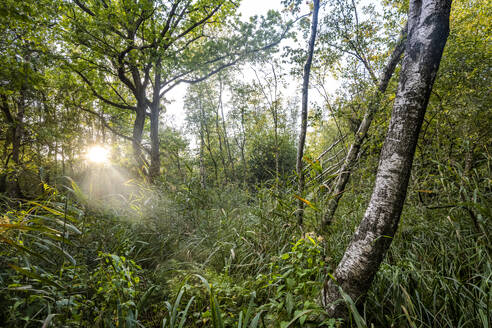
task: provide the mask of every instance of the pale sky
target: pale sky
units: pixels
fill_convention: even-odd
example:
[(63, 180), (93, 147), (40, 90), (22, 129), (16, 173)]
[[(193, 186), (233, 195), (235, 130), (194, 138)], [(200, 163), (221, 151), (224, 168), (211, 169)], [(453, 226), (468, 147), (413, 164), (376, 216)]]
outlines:
[[(185, 118), (183, 106), (185, 102), (183, 102), (186, 91), (187, 84), (181, 84), (170, 91), (167, 97), (172, 103), (166, 106), (167, 110), (165, 114), (166, 121), (177, 127), (183, 127)], [(281, 10), (282, 6), (280, 0), (242, 0), (240, 6), (239, 11), (241, 14), (243, 20), (247, 20), (250, 16), (265, 14), (268, 10), (273, 9)]]
[(240, 6), (239, 11), (242, 15), (243, 19), (247, 19), (254, 15), (260, 15), (266, 13), (269, 9), (281, 10), (283, 7), (280, 0), (242, 0)]
[[(183, 106), (183, 102), (186, 91), (187, 84), (181, 84), (175, 88), (167, 95), (167, 99), (173, 103), (166, 105), (165, 121), (170, 124), (176, 127), (184, 127), (185, 117)], [(272, 9), (279, 10), (283, 9), (283, 5), (281, 4), (281, 0), (242, 0), (239, 9), (243, 20), (247, 20), (254, 15), (262, 15), (266, 14), (268, 10)], [(287, 95), (293, 95), (297, 92), (300, 92), (300, 81), (294, 81), (293, 79), (287, 84), (289, 85), (285, 93)], [(310, 89), (310, 101), (315, 101), (320, 100), (320, 97), (314, 89)], [(250, 72), (245, 71), (243, 74), (246, 80), (250, 80), (254, 79), (254, 75), (252, 71)], [(281, 43), (281, 47), (286, 45), (291, 40), (286, 40)], [(307, 48), (307, 41), (300, 37), (301, 42), (305, 42), (306, 44), (301, 46), (306, 46)], [(339, 84), (333, 81), (333, 87)], [(303, 13), (308, 13), (306, 7)]]

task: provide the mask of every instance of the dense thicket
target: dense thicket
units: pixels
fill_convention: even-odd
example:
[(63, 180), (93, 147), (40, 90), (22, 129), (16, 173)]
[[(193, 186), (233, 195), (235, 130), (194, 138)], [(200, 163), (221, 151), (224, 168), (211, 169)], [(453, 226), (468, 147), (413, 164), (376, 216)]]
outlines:
[[(258, 17), (243, 18), (238, 14), (249, 1), (215, 0), (123, 0), (23, 1), (5, 0), (0, 3), (0, 313), (0, 327), (395, 327), (491, 327), (492, 281), (490, 226), (492, 214), (491, 50), (490, 45), (492, 7), (487, 0), (455, 1), (451, 8), (449, 34), (429, 98), (415, 150), (399, 226), (363, 247), (385, 247), (383, 261), (370, 269), (375, 275), (362, 287), (339, 274), (347, 269), (345, 248), (362, 255), (352, 235), (367, 212), (379, 165), (392, 156), (382, 145), (392, 143), (391, 131), (408, 128), (409, 124), (391, 123), (393, 106), (405, 114), (410, 107), (397, 102), (397, 89), (412, 85), (400, 63), (413, 61), (416, 47), (407, 44), (407, 12), (417, 9), (421, 1), (385, 1), (377, 4), (340, 0), (320, 0), (318, 25), (313, 24), (311, 12), (319, 2), (282, 1), (283, 11), (260, 12)], [(320, 291), (328, 285), (336, 296), (335, 307), (322, 303)], [(307, 123), (305, 148), (297, 146), (303, 124)], [(309, 83), (309, 102), (303, 101), (302, 78)], [(302, 162), (296, 166), (296, 149), (301, 149)], [(410, 18), (411, 38), (419, 40)], [(179, 107), (173, 117), (166, 112)], [(425, 0), (433, 5), (448, 2)], [(344, 310), (327, 312), (330, 307)]]

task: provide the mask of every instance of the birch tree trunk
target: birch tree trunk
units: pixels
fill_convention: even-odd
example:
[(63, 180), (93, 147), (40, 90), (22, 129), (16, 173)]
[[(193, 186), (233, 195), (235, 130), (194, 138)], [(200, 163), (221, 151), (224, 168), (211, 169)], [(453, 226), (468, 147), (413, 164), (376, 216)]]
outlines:
[[(313, 10), (311, 26), (311, 34), (308, 47), (308, 56), (304, 68), (304, 72), (302, 90), (301, 127), (298, 146), (296, 168), (298, 179), (298, 191), (299, 197), (303, 197), (305, 181), (303, 170), (303, 164), (302, 160), (303, 156), (307, 129), (308, 103), (308, 93), (310, 73), (313, 57), (318, 21), (318, 16), (320, 1), (318, 0), (313, 0)], [(304, 207), (304, 202), (299, 199), (297, 213), (298, 224), (302, 225), (303, 221)]]
[(380, 105), (383, 95), (386, 91), (387, 87), (396, 67), (405, 48), (405, 44), (407, 33), (407, 25), (401, 32), (400, 37), (394, 50), (390, 57), (388, 62), (378, 83), (376, 93), (370, 101), (367, 108), (362, 121), (357, 130), (355, 137), (338, 175), (333, 193), (333, 198), (330, 199), (323, 220), (323, 225), (327, 226), (331, 224), (338, 206), (339, 202), (343, 195), (346, 186), (350, 178), (351, 173), (357, 161), (361, 147), (367, 135), (375, 113)]
[(366, 212), (334, 274), (334, 279), (327, 279), (322, 294), (321, 302), (331, 317), (345, 317), (347, 313), (345, 303), (336, 301), (341, 299), (340, 288), (355, 301), (360, 303), (367, 292), (396, 232), (406, 195), (415, 150), (430, 94), (449, 32), (449, 19), (451, 0), (411, 0), (410, 5), (408, 23), (408, 36), (397, 93), (393, 108), (392, 116), (386, 138), (382, 150), (374, 189)]

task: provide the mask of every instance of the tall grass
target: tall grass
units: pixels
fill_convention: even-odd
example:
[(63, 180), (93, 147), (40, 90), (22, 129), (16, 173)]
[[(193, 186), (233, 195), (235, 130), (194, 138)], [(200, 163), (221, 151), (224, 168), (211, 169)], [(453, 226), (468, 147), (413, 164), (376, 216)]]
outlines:
[[(237, 186), (204, 189), (191, 183), (168, 190), (161, 188), (131, 196), (131, 207), (110, 210), (86, 203), (74, 185), (70, 194), (55, 192), (47, 200), (14, 207), (8, 202), (2, 205), (5, 210), (0, 225), (1, 249), (0, 290), (1, 320), (6, 327), (38, 326), (48, 322), (54, 327), (96, 324), (100, 326), (139, 327), (334, 327), (342, 325), (338, 319), (326, 317), (317, 299), (324, 280), (337, 264), (365, 209), (372, 179), (366, 178), (355, 181), (341, 203), (337, 220), (326, 234), (317, 231), (319, 214), (314, 208), (306, 211), (304, 232), (297, 228), (294, 214), (296, 202), (289, 185), (245, 191)], [(438, 186), (445, 196), (423, 205), (411, 187), (398, 232), (363, 304), (357, 308), (350, 298), (345, 300), (351, 316), (346, 325), (376, 327), (490, 327), (492, 303), (490, 245), (490, 185), (483, 186), (484, 171), (463, 178), (459, 166), (450, 168), (443, 167)], [(93, 308), (104, 309), (103, 316), (97, 317), (92, 312)], [(314, 207), (322, 207), (321, 199), (317, 201)]]

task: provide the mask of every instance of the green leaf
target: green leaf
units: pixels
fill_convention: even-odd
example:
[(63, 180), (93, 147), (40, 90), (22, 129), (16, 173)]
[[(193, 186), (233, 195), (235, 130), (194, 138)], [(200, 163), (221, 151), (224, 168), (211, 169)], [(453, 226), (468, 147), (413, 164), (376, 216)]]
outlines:
[(63, 287), (56, 282), (50, 279), (41, 276), (33, 272), (19, 267), (13, 264), (8, 264), (11, 268), (20, 273), (30, 278), (41, 281), (42, 282), (56, 287), (60, 289), (64, 289)]
[(294, 307), (294, 301), (293, 297), (291, 293), (287, 293), (286, 297), (286, 301), (285, 303), (287, 312), (289, 316), (290, 316)]

